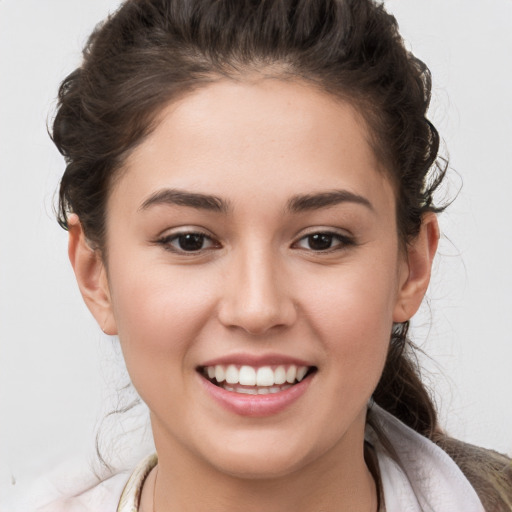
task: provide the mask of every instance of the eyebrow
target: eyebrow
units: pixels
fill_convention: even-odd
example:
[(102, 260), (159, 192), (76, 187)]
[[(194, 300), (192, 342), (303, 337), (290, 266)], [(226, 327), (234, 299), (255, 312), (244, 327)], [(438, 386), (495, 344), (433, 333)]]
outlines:
[(303, 195), (298, 195), (293, 197), (288, 201), (287, 210), (293, 213), (297, 213), (329, 207), (348, 202), (362, 205), (374, 212), (374, 207), (368, 199), (360, 195), (344, 190), (332, 190), (334, 191), (329, 191)]
[(162, 189), (153, 194), (143, 202), (139, 210), (146, 210), (155, 205), (175, 205), (188, 207), (205, 210), (222, 213), (227, 213), (230, 208), (229, 203), (217, 196), (174, 189)]
[[(146, 210), (155, 205), (175, 205), (207, 210), (222, 213), (227, 213), (231, 208), (228, 202), (214, 195), (198, 193), (176, 189), (163, 189), (154, 193), (141, 204), (140, 210)], [(346, 202), (360, 204), (373, 211), (373, 206), (367, 198), (345, 190), (335, 190), (310, 194), (298, 195), (291, 197), (287, 204), (287, 211), (294, 213), (298, 213), (330, 207)]]

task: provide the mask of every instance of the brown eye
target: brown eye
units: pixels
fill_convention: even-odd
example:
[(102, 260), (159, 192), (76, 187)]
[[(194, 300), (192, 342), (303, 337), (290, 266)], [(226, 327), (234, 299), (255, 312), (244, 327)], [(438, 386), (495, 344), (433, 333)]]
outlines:
[(318, 233), (313, 233), (302, 238), (298, 241), (296, 245), (298, 248), (318, 252), (340, 249), (349, 245), (353, 245), (353, 241), (349, 238), (338, 233), (322, 232), (316, 232)]
[(334, 238), (333, 235), (322, 233), (311, 235), (307, 237), (307, 243), (310, 249), (317, 251), (320, 251), (330, 249), (332, 246)]
[(175, 241), (179, 248), (181, 250), (189, 252), (198, 251), (204, 248), (206, 238), (204, 235), (195, 233), (190, 233), (186, 234), (180, 235), (175, 239)]
[(181, 233), (166, 236), (159, 240), (158, 243), (168, 250), (179, 253), (191, 253), (198, 252), (212, 248), (218, 247), (217, 243), (213, 241), (210, 237), (202, 233), (196, 232), (185, 232)]

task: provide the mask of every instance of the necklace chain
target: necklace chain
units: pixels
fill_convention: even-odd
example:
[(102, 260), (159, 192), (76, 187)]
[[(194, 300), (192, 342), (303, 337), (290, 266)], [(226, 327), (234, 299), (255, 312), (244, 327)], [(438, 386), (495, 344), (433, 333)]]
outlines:
[(154, 484), (153, 489), (153, 498), (152, 511), (155, 512), (156, 512), (155, 500), (156, 492), (156, 486), (158, 474), (158, 466), (157, 464), (156, 468)]

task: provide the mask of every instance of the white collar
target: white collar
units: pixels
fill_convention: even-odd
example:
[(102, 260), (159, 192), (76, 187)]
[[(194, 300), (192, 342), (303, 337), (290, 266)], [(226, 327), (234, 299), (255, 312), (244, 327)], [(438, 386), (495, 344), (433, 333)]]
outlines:
[(372, 408), (372, 413), (387, 438), (393, 447), (399, 459), (398, 463), (389, 456), (371, 428), (367, 427), (366, 438), (375, 449), (379, 465), (386, 512), (485, 512), (480, 500), (472, 486), (454, 461), (439, 447), (404, 424), (395, 417), (375, 404)]

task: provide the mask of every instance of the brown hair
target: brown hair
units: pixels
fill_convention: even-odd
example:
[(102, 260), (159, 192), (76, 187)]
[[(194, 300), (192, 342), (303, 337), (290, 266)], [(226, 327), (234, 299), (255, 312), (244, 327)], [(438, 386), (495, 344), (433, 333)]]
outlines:
[[(127, 155), (153, 128), (156, 114), (166, 104), (198, 87), (219, 79), (242, 79), (247, 72), (269, 72), (278, 77), (304, 80), (355, 105), (368, 123), (374, 149), (396, 189), (397, 228), (404, 245), (418, 234), (424, 212), (441, 210), (433, 205), (433, 194), (444, 176), (446, 163), (437, 158), (439, 139), (437, 131), (426, 117), (431, 94), (431, 80), (428, 68), (404, 48), (395, 18), (387, 13), (379, 2), (366, 0), (128, 0), (92, 34), (85, 48), (83, 64), (67, 77), (60, 87), (58, 108), (53, 127), (53, 140), (68, 163), (60, 186), (59, 223), (66, 229), (68, 212), (78, 213), (88, 240), (104, 254), (105, 209), (109, 188)], [(436, 427), (436, 412), (428, 393), (421, 381), (417, 364), (407, 334), (408, 323), (394, 326), (386, 366), (374, 395), (374, 401), (425, 436), (432, 437)]]

